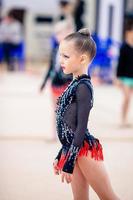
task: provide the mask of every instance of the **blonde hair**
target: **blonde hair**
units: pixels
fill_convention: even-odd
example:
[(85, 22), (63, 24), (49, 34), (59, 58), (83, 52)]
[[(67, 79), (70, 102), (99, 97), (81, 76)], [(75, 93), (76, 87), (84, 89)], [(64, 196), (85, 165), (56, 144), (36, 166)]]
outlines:
[(63, 39), (66, 41), (74, 41), (74, 44), (76, 48), (76, 50), (82, 53), (84, 53), (84, 52), (89, 54), (89, 55), (92, 60), (95, 57), (96, 53), (96, 45), (92, 37), (91, 36), (90, 32), (89, 32), (88, 28), (84, 28), (82, 29), (81, 29), (78, 31), (74, 33), (70, 34)]

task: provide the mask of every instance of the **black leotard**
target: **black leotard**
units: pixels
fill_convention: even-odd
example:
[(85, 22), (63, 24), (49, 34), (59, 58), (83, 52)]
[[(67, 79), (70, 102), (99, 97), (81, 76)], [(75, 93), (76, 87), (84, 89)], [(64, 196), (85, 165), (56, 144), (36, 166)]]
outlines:
[(102, 160), (103, 158), (102, 152), (102, 148), (99, 142), (99, 140), (90, 135), (88, 128), (87, 130), (87, 125), (90, 112), (91, 109), (93, 105), (93, 90), (92, 85), (90, 80), (90, 76), (84, 74), (80, 76), (79, 76), (73, 80), (58, 100), (56, 112), (57, 131), (59, 139), (62, 144), (62, 147), (57, 156), (56, 159), (58, 159), (58, 167), (64, 171), (69, 173), (73, 173), (74, 166), (78, 155), (86, 155), (89, 149), (92, 152), (91, 156), (98, 160)]

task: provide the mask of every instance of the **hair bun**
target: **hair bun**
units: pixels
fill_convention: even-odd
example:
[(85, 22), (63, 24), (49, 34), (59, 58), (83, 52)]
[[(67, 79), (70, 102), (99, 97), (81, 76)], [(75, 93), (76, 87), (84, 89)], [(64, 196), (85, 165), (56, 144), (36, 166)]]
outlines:
[(92, 36), (91, 35), (88, 28), (82, 28), (84, 29), (80, 29), (78, 32), (83, 35), (88, 37)]

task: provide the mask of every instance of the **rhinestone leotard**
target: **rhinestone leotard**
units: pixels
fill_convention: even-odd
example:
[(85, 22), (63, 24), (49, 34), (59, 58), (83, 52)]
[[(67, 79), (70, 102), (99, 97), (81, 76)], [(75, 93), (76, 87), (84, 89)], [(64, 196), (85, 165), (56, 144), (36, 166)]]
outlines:
[(99, 144), (99, 140), (89, 133), (89, 131), (87, 127), (90, 111), (93, 106), (93, 89), (89, 75), (84, 74), (80, 76), (79, 76), (72, 81), (63, 93), (59, 98), (57, 103), (56, 114), (56, 119), (57, 131), (59, 139), (62, 145), (62, 147), (59, 152), (56, 158), (57, 160), (58, 158), (58, 165), (57, 163), (58, 168), (68, 173), (73, 173), (74, 168), (76, 160), (79, 156), (87, 155), (89, 150), (91, 152), (91, 156), (97, 160), (103, 160), (102, 147), (100, 143)]

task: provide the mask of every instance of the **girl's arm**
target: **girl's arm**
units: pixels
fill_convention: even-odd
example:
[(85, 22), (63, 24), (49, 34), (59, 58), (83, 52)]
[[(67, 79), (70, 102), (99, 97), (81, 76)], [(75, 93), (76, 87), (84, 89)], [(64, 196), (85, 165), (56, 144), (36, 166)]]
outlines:
[(80, 83), (77, 88), (76, 93), (77, 112), (77, 125), (73, 141), (72, 145), (70, 147), (69, 151), (67, 155), (67, 159), (65, 163), (62, 171), (69, 173), (73, 173), (73, 171), (76, 159), (78, 155), (80, 148), (82, 147), (85, 136), (85, 134), (87, 127), (88, 119), (91, 107), (92, 107), (92, 96), (91, 91), (85, 83)]
[(62, 152), (62, 148), (61, 148), (58, 153), (55, 159), (55, 160), (59, 160), (61, 156)]

